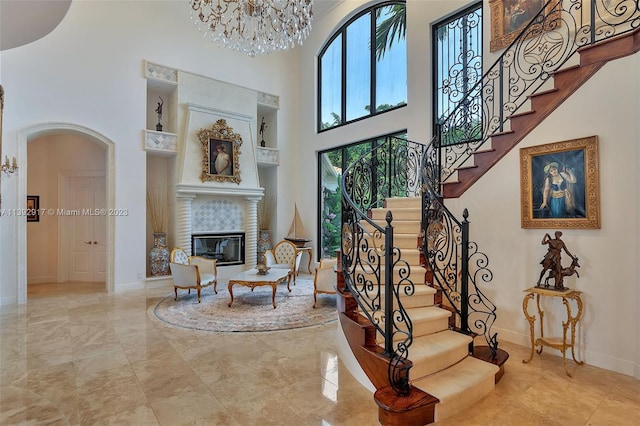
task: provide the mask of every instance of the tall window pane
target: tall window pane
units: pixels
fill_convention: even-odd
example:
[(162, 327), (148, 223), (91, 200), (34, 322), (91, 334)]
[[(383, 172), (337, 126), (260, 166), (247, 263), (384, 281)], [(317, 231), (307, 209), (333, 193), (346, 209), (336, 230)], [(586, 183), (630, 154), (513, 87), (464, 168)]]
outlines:
[(331, 44), (324, 54), (321, 59), (321, 97), (322, 101), (321, 108), (321, 129), (328, 128), (341, 124), (341, 104), (342, 82), (341, 76), (342, 50), (342, 35), (339, 35)]
[(439, 124), (450, 117), (447, 126), (447, 137), (440, 141), (446, 145), (472, 141), (482, 136), (482, 114), (481, 95), (477, 89), (474, 92), (474, 86), (482, 77), (482, 5), (480, 1), (468, 9), (443, 21), (434, 24), (433, 36), (434, 44), (434, 84), (435, 88), (434, 123)]
[(406, 67), (407, 63), (405, 30), (406, 26), (405, 4), (398, 4), (379, 8), (376, 20), (376, 112), (384, 111), (407, 103), (407, 78)]
[(320, 229), (321, 243), (321, 258), (329, 258), (336, 257), (336, 250), (340, 249), (341, 239), (341, 196), (340, 181), (342, 174), (342, 149), (337, 149), (319, 155), (319, 167), (321, 176), (320, 183), (320, 212), (319, 216), (321, 219)]
[(332, 35), (319, 57), (318, 131), (324, 130), (398, 107), (406, 105), (407, 100), (406, 51), (406, 13), (405, 0), (383, 1), (360, 12)]
[(347, 51), (346, 59), (347, 67), (346, 71), (347, 81), (346, 80), (347, 88), (346, 95), (347, 103), (346, 120), (348, 121), (362, 117), (369, 114), (371, 94), (370, 93), (371, 71), (370, 61), (371, 55), (370, 49), (371, 43), (371, 14), (369, 13), (354, 21), (347, 29)]
[[(343, 170), (364, 155), (370, 152), (376, 145), (385, 143), (387, 137), (382, 137), (374, 140), (368, 140), (336, 148), (320, 153), (318, 157), (319, 207), (318, 216), (320, 220), (318, 231), (320, 238), (320, 245), (319, 250), (322, 258), (331, 258), (336, 256), (336, 252), (341, 246), (341, 219), (342, 205), (341, 182)], [(378, 161), (378, 166), (371, 170), (373, 185), (367, 189), (367, 198), (378, 197), (376, 183), (383, 180), (389, 169), (389, 164), (384, 159), (386, 155), (382, 154)], [(396, 150), (406, 149), (406, 143), (400, 140), (392, 142), (391, 149)], [(399, 138), (406, 138), (406, 132), (389, 135)], [(407, 196), (406, 192), (394, 192), (391, 196)], [(397, 174), (399, 165), (393, 165)]]

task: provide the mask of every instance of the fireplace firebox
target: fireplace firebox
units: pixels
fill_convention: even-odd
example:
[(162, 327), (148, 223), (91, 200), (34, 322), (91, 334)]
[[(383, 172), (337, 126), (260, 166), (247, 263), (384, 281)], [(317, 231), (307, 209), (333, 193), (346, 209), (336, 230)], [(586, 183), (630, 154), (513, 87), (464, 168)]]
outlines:
[(207, 258), (216, 259), (218, 266), (245, 264), (245, 233), (216, 233), (214, 234), (192, 235), (192, 252), (194, 256), (199, 256)]

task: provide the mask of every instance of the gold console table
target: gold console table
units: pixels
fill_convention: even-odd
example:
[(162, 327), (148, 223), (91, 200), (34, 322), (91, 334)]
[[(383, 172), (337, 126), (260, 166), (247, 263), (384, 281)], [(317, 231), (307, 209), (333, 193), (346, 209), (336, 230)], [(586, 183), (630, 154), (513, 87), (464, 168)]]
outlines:
[[(581, 365), (585, 362), (576, 360), (575, 349), (575, 342), (576, 326), (581, 318), (583, 310), (583, 304), (580, 291), (567, 288), (564, 290), (556, 290), (537, 287), (532, 287), (523, 291), (527, 293), (523, 300), (523, 311), (525, 316), (529, 323), (531, 344), (531, 351), (529, 359), (522, 361), (526, 363), (530, 362), (534, 355), (535, 346), (540, 346), (536, 353), (541, 354), (544, 346), (548, 346), (561, 351), (563, 359), (563, 366), (567, 375), (572, 377), (567, 369), (566, 360), (566, 352), (570, 347), (572, 357), (576, 364)], [(562, 322), (563, 332), (562, 337), (544, 337), (544, 328), (543, 321), (545, 312), (541, 309), (540, 302), (541, 297), (561, 298), (567, 312), (567, 320)], [(540, 337), (535, 340), (535, 315), (530, 315), (528, 311), (528, 304), (535, 296), (538, 313), (540, 320)], [(577, 312), (574, 316), (572, 310), (570, 301), (574, 301), (577, 307)], [(570, 337), (566, 336), (570, 329)]]

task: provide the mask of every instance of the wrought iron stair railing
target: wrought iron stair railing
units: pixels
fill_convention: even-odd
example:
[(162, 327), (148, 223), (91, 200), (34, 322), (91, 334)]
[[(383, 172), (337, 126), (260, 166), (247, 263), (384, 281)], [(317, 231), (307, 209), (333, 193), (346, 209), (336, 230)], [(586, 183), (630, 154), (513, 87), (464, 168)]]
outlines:
[[(401, 292), (408, 296), (414, 294), (415, 284), (410, 280), (411, 269), (409, 264), (403, 260), (401, 250), (393, 245), (393, 230), (391, 213), (387, 213), (384, 226), (371, 219), (368, 214), (374, 208), (382, 207), (385, 198), (417, 196), (420, 189), (419, 173), (424, 145), (394, 137), (388, 137), (346, 169), (341, 182), (343, 198), (342, 211), (342, 264), (345, 284), (357, 302), (361, 313), (373, 324), (384, 341), (384, 353), (389, 359), (389, 383), (399, 395), (409, 393), (409, 371), (411, 364), (408, 360), (408, 349), (412, 342), (412, 323), (400, 300)], [(395, 275), (399, 279), (394, 283)]]
[[(494, 356), (497, 349), (496, 335), (491, 333), (491, 326), (495, 320), (495, 307), (475, 285), (481, 280), (488, 282), (492, 276), (486, 256), (478, 251), (475, 243), (469, 241), (469, 224), (465, 217), (463, 222), (458, 221), (444, 205), (437, 193), (437, 165), (434, 161), (438, 147), (433, 141), (429, 146), (389, 136), (385, 141), (353, 163), (344, 173), (342, 181), (343, 205), (342, 262), (345, 284), (357, 302), (361, 313), (373, 324), (384, 341), (384, 353), (389, 359), (389, 384), (401, 395), (409, 392), (409, 371), (411, 367), (409, 349), (413, 341), (411, 318), (401, 302), (401, 295), (410, 296), (414, 294), (416, 285), (424, 285), (424, 279), (420, 282), (412, 282), (411, 267), (403, 258), (401, 249), (393, 245), (394, 231), (392, 213), (387, 211), (385, 224), (376, 223), (368, 214), (373, 208), (382, 207), (384, 198), (422, 196), (422, 228), (423, 251), (433, 278), (433, 285), (442, 291), (448, 301), (448, 305), (456, 312), (459, 323), (456, 330), (469, 334), (483, 334)], [(473, 263), (469, 269), (469, 258)]]
[(440, 169), (440, 181), (445, 182), (460, 167), (493, 136), (508, 130), (506, 126), (510, 117), (526, 104), (530, 96), (540, 90), (553, 74), (565, 65), (579, 49), (631, 32), (640, 27), (640, 5), (638, 0), (549, 0), (542, 9), (522, 31), (483, 76), (449, 114), (436, 126), (441, 149), (437, 158)]
[(459, 221), (444, 204), (440, 191), (440, 174), (437, 159), (439, 152), (437, 137), (425, 148), (421, 170), (422, 194), (422, 212), (423, 252), (432, 276), (432, 285), (441, 290), (447, 304), (456, 314), (456, 330), (469, 335), (482, 335), (493, 358), (497, 355), (498, 347), (497, 334), (491, 330), (496, 318), (496, 307), (480, 289), (479, 284), (491, 282), (494, 274), (488, 268), (489, 260), (485, 253), (480, 252), (477, 243), (470, 240), (468, 213), (466, 208), (463, 213), (463, 220)]

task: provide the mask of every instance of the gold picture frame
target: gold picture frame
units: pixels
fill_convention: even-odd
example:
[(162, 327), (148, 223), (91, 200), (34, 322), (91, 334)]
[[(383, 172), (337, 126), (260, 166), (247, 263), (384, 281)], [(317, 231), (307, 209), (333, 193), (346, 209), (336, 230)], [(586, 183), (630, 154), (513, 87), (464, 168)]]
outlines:
[(520, 149), (521, 193), (521, 218), (522, 228), (556, 228), (579, 229), (597, 229), (601, 228), (600, 206), (598, 148), (598, 136), (590, 136), (582, 138), (529, 147)]
[(27, 195), (26, 214), (27, 222), (39, 222), (40, 218), (39, 196), (35, 195)]
[[(511, 44), (526, 25), (535, 17), (545, 4), (547, 0), (490, 0), (490, 21), (491, 32), (490, 51), (493, 52), (505, 48)], [(548, 16), (554, 11), (546, 10)], [(538, 32), (532, 30), (532, 34)], [(548, 7), (552, 10), (552, 5)]]
[(238, 184), (241, 182), (239, 162), (240, 148), (243, 142), (241, 136), (233, 131), (233, 128), (229, 127), (224, 119), (218, 119), (211, 128), (201, 129), (197, 134), (201, 144), (203, 154), (201, 180), (203, 181), (232, 182)]

